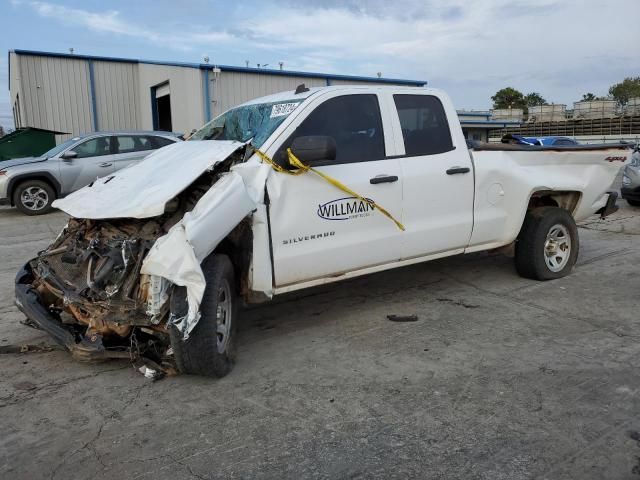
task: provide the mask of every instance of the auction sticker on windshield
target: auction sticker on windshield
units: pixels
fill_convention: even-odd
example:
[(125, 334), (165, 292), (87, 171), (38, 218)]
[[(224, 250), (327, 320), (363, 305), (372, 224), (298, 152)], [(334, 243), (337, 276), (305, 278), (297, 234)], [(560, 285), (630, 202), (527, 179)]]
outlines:
[(280, 104), (273, 104), (270, 117), (272, 118), (289, 115), (298, 105), (300, 103), (284, 103)]

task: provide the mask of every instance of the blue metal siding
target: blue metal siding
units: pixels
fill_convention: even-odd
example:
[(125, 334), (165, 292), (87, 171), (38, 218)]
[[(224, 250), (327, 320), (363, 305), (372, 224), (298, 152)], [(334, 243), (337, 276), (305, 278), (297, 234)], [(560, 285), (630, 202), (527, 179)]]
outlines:
[(159, 129), (158, 113), (157, 108), (156, 97), (156, 93), (157, 85), (150, 88), (151, 107), (152, 117), (152, 123), (154, 131)]
[(97, 108), (96, 94), (95, 85), (94, 66), (92, 60), (88, 60), (89, 82), (90, 95), (91, 99), (92, 110), (93, 130), (95, 131), (99, 131), (98, 115)]
[(211, 119), (211, 100), (210, 91), (209, 70), (207, 69), (202, 71), (203, 79), (204, 108), (205, 122), (209, 122)]

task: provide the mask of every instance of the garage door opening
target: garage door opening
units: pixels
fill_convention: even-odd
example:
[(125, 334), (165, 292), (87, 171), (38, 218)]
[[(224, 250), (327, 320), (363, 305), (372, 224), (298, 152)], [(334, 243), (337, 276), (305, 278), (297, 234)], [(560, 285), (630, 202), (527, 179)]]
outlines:
[(165, 131), (172, 132), (171, 103), (170, 86), (169, 81), (165, 83), (154, 87), (152, 87), (152, 99), (153, 121), (153, 126), (154, 130)]

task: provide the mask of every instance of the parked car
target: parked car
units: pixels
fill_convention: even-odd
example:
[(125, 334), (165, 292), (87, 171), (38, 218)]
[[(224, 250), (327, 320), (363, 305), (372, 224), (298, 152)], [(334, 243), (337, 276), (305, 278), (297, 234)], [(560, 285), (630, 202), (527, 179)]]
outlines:
[(579, 145), (579, 142), (574, 139), (567, 137), (557, 136), (535, 137), (528, 137), (508, 134), (504, 136), (502, 140), (503, 143), (510, 143), (539, 146), (566, 146)]
[(626, 166), (623, 172), (622, 182), (621, 195), (630, 205), (640, 207), (640, 145), (636, 145), (630, 164)]
[(98, 178), (106, 176), (141, 160), (152, 151), (180, 141), (175, 135), (165, 132), (130, 132), (103, 132), (80, 135), (58, 145), (41, 156), (0, 161), (0, 205), (9, 205), (14, 206), (27, 215), (39, 215), (47, 213), (51, 210), (53, 201), (81, 188)]
[(16, 277), (16, 305), (31, 319), (78, 358), (145, 357), (158, 364), (173, 358), (180, 372), (220, 377), (233, 368), (239, 302), (257, 303), (288, 292), (452, 255), (514, 245), (516, 270), (522, 277), (549, 281), (569, 274), (577, 260), (579, 243), (576, 222), (595, 214), (605, 216), (616, 210), (616, 194), (607, 190), (630, 154), (626, 145), (545, 146), (486, 144), (468, 151), (456, 111), (448, 96), (440, 90), (376, 86), (337, 86), (309, 89), (303, 88), (258, 99), (230, 110), (205, 125), (187, 141), (157, 151), (138, 164), (99, 180), (54, 204), (73, 217), (54, 242), (20, 270)]

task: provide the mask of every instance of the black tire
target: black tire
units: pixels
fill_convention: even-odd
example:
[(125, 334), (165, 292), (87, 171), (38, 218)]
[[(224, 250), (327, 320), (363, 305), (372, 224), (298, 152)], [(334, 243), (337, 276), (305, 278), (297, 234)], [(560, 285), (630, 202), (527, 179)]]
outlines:
[(17, 209), (23, 213), (30, 216), (48, 214), (52, 209), (51, 205), (56, 197), (55, 191), (49, 183), (39, 180), (28, 180), (19, 184), (15, 189), (13, 193), (13, 202)]
[[(515, 255), (515, 268), (521, 277), (545, 281), (563, 277), (570, 273), (577, 260), (579, 248), (578, 230), (574, 220), (570, 213), (564, 209), (557, 207), (541, 207), (527, 212), (522, 228), (516, 242)], [(567, 255), (566, 246), (571, 247)]]
[(632, 206), (636, 207), (640, 207), (640, 200), (626, 199), (627, 203)]
[[(237, 327), (237, 298), (235, 287), (233, 265), (226, 255), (212, 254), (201, 264), (206, 281), (206, 286), (200, 308), (201, 317), (190, 334), (188, 340), (184, 340), (182, 333), (172, 324), (169, 329), (171, 343), (177, 368), (181, 373), (214, 377), (223, 377), (231, 371), (235, 362), (236, 347), (235, 342)], [(176, 287), (171, 298), (171, 311), (173, 315), (184, 316), (187, 311), (186, 287)], [(225, 336), (218, 332), (218, 324), (227, 322), (227, 337), (223, 342), (219, 341)], [(226, 310), (221, 304), (224, 319), (217, 317), (218, 307), (226, 298), (228, 302)]]

